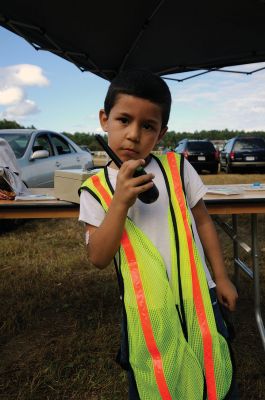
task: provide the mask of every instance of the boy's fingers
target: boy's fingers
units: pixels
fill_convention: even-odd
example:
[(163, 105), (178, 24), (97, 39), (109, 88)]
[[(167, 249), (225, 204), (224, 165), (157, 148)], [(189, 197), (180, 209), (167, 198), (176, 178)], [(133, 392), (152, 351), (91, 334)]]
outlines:
[(152, 181), (150, 181), (145, 184), (138, 186), (134, 189), (136, 189), (137, 194), (139, 194), (146, 191), (147, 190), (151, 188), (154, 184)]
[(144, 166), (145, 162), (143, 159), (138, 159), (140, 160), (133, 160), (125, 161), (122, 166), (121, 168), (126, 175), (128, 175), (128, 177), (132, 177), (136, 169), (141, 166)]
[(136, 186), (141, 186), (151, 181), (155, 177), (154, 174), (150, 173), (146, 173), (142, 175), (135, 177), (134, 176), (135, 170), (141, 166), (145, 165), (145, 161), (141, 159), (137, 160), (131, 160), (124, 162), (121, 168), (121, 172), (124, 178), (127, 179), (132, 179), (131, 183), (132, 182), (133, 186), (138, 187)]
[(235, 311), (236, 307), (236, 304), (237, 298), (231, 298), (225, 299), (227, 298), (221, 298), (220, 302), (227, 308), (230, 310), (228, 311)]
[(144, 185), (144, 184), (149, 182), (153, 180), (151, 179), (154, 179), (154, 175), (150, 173), (148, 174), (147, 174), (137, 177), (133, 178), (132, 181), (134, 186), (140, 186)]
[(231, 311), (235, 311), (236, 309), (237, 302), (238, 298), (238, 295), (236, 291), (230, 302)]
[(236, 309), (237, 297), (235, 298), (233, 298), (230, 305), (230, 309), (231, 311), (235, 311)]

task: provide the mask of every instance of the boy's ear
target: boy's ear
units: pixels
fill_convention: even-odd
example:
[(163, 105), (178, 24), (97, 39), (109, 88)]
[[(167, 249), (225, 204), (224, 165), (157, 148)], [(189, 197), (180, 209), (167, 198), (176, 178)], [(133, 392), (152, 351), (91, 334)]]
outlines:
[(106, 114), (104, 109), (101, 109), (99, 112), (99, 118), (102, 129), (105, 132), (107, 132), (107, 128), (108, 118)]
[(158, 138), (157, 143), (161, 141), (161, 140), (164, 136), (166, 133), (168, 129), (167, 125), (166, 127), (162, 128), (159, 134)]

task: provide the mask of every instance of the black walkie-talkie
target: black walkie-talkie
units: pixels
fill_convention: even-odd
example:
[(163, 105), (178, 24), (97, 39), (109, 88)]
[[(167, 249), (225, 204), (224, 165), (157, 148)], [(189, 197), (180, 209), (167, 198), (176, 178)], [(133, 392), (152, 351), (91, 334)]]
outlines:
[[(154, 184), (150, 189), (144, 192), (139, 194), (138, 197), (141, 201), (147, 204), (149, 204), (155, 202), (159, 196), (159, 192), (156, 186)], [(109, 156), (119, 169), (121, 167), (122, 163), (122, 162), (119, 158), (108, 145), (102, 137), (98, 134), (96, 134), (95, 137), (99, 143)], [(141, 176), (146, 174), (145, 170), (141, 166), (136, 169), (134, 175), (132, 176), (136, 177)]]

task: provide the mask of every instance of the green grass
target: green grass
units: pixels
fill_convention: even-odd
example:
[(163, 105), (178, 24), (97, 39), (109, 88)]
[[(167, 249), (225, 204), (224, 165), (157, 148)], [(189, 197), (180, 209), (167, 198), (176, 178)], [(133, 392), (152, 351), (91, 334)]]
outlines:
[[(115, 358), (119, 346), (120, 328), (119, 323), (121, 311), (115, 273), (112, 265), (104, 271), (95, 270), (87, 261), (84, 244), (83, 227), (75, 220), (58, 220), (1, 221), (0, 274), (0, 399), (7, 400), (87, 400), (127, 399), (127, 389), (126, 376), (116, 363)], [(239, 308), (234, 317), (237, 335), (233, 346), (237, 363), (238, 381), (242, 400), (264, 400), (265, 386), (264, 354), (254, 318), (252, 282), (241, 274)], [(220, 174), (217, 176), (201, 175), (206, 184), (219, 183), (264, 181), (265, 175), (231, 175)], [(264, 298), (265, 284), (265, 218), (262, 214), (259, 218), (259, 246), (261, 254), (262, 290)], [(231, 241), (218, 229), (221, 238), (226, 263), (232, 275), (233, 269)], [(249, 242), (249, 218), (243, 215), (240, 219), (240, 235)]]

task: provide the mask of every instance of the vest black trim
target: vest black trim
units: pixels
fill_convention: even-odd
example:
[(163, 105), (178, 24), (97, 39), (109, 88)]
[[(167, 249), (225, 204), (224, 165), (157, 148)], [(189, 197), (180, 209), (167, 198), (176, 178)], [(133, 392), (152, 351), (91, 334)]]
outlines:
[[(230, 357), (232, 365), (232, 375), (231, 384), (226, 396), (225, 396), (224, 400), (229, 400), (232, 394), (234, 395), (233, 391), (235, 390), (236, 384), (236, 367), (234, 354), (229, 339), (226, 339), (230, 354)], [(234, 396), (233, 397), (234, 399)]]
[[(182, 184), (182, 188), (184, 195), (186, 206), (188, 209), (189, 207), (189, 205), (187, 203), (186, 192), (185, 187), (184, 170), (184, 161), (185, 159), (182, 153), (180, 156), (180, 175)], [(195, 240), (194, 232), (192, 224), (190, 224), (190, 226), (193, 238)]]
[[(114, 263), (117, 276), (118, 283), (120, 295), (120, 299), (122, 304), (122, 308), (121, 331), (121, 335), (120, 346), (116, 356), (116, 361), (124, 370), (128, 371), (132, 368), (131, 367), (129, 360), (129, 344), (128, 337), (127, 320), (127, 316), (124, 301), (124, 283), (122, 275), (120, 270), (120, 266), (117, 262), (115, 256), (114, 258)], [(120, 258), (120, 248), (119, 250), (119, 260)]]
[(185, 188), (184, 171), (184, 157), (181, 153), (180, 162), (180, 175), (182, 183), (182, 188), (184, 193), (185, 199), (186, 201), (186, 192)]
[(98, 202), (102, 205), (100, 198), (91, 190), (88, 187), (84, 186), (80, 188), (79, 188), (78, 192), (79, 196), (81, 195), (81, 191), (84, 190), (85, 190), (91, 194)]
[(108, 166), (107, 164), (104, 168), (104, 175), (108, 186), (113, 196), (114, 192), (114, 189), (110, 181), (107, 167)]

